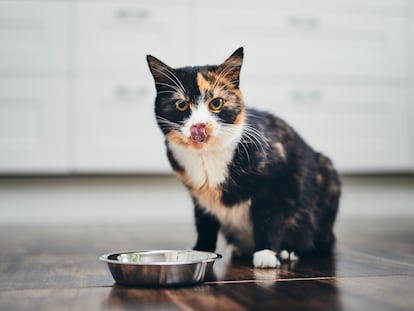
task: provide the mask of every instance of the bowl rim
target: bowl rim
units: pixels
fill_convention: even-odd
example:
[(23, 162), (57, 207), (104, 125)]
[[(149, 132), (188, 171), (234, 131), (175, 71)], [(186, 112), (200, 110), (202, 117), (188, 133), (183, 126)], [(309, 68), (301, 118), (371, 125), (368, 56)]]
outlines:
[[(183, 250), (168, 249), (164, 250), (143, 250), (125, 251), (108, 253), (100, 256), (99, 260), (108, 264), (123, 265), (146, 266), (170, 266), (183, 265), (205, 263), (212, 262), (222, 258), (221, 254), (215, 252), (194, 250), (188, 249), (190, 250)], [(201, 259), (203, 260), (192, 260), (172, 262), (164, 262), (160, 261), (148, 262), (124, 262), (117, 260), (109, 259), (110, 256), (138, 253), (166, 253), (169, 252), (193, 252), (209, 254), (215, 257)]]

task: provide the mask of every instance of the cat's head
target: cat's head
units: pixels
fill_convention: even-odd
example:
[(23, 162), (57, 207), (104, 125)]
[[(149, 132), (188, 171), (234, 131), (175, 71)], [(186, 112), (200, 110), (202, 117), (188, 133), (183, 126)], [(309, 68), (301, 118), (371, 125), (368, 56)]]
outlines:
[(239, 81), (240, 71), (243, 59), (243, 48), (238, 48), (223, 64), (192, 67), (172, 68), (151, 55), (147, 56), (149, 67), (154, 78), (157, 94), (155, 102), (155, 112), (158, 124), (168, 141), (182, 147), (188, 147), (200, 150), (225, 148), (239, 139), (242, 131), (245, 118), (245, 108), (241, 92), (239, 88)]

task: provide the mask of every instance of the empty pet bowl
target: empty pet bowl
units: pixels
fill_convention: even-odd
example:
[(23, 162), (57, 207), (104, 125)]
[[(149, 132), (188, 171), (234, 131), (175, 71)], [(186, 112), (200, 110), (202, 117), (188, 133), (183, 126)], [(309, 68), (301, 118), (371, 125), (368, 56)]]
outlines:
[(216, 253), (210, 252), (187, 250), (155, 250), (153, 251), (134, 251), (117, 253), (113, 253), (101, 256), (99, 259), (107, 264), (112, 275), (116, 283), (129, 286), (147, 286), (151, 287), (162, 286), (172, 286), (196, 284), (202, 282), (211, 269), (215, 261), (223, 256)]

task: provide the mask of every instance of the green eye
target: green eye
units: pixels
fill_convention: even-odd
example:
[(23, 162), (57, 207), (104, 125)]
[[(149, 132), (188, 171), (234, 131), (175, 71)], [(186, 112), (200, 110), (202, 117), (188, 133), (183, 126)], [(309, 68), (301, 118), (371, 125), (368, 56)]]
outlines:
[(213, 111), (217, 112), (221, 110), (222, 109), (224, 104), (224, 100), (221, 98), (214, 98), (209, 104), (209, 108)]
[(186, 111), (189, 107), (189, 104), (186, 102), (182, 100), (178, 100), (177, 102), (176, 100), (175, 106), (176, 104), (176, 109), (181, 112), (182, 112)]

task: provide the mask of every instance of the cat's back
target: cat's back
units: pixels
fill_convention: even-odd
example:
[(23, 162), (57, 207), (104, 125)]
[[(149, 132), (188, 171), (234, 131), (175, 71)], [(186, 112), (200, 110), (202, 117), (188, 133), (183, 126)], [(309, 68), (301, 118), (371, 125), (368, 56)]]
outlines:
[[(245, 126), (246, 136), (250, 137), (252, 140), (256, 139), (257, 145), (253, 144), (254, 149), (258, 149), (259, 152), (263, 152), (267, 154), (267, 157), (276, 157), (279, 162), (287, 161), (288, 158), (297, 157), (305, 158), (310, 156), (316, 152), (309, 146), (295, 130), (292, 126), (291, 126), (283, 119), (267, 111), (250, 108), (246, 108), (246, 122)], [(257, 148), (259, 141), (262, 148)]]

